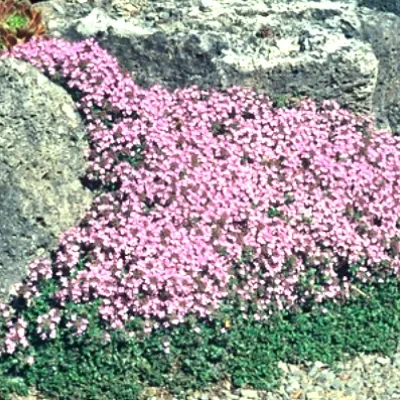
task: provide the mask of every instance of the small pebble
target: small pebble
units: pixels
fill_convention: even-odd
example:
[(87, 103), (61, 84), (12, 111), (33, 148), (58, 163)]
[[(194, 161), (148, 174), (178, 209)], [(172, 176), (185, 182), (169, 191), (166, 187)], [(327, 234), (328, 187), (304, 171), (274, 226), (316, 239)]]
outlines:
[(255, 400), (259, 399), (258, 391), (249, 389), (242, 389), (241, 388), (240, 393), (241, 398), (243, 398), (247, 400)]
[(391, 363), (390, 359), (382, 357), (378, 357), (376, 360), (377, 363), (381, 365), (387, 365)]

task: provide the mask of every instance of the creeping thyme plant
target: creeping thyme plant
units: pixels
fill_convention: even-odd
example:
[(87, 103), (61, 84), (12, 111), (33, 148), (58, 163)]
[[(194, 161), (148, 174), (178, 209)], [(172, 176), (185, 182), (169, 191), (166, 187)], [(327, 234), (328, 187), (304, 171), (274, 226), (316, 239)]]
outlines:
[[(229, 375), (235, 384), (270, 388), (278, 373), (273, 366), (279, 360), (298, 362), (318, 357), (330, 363), (343, 352), (391, 350), (399, 330), (397, 281), (400, 265), (399, 249), (400, 235), (400, 139), (388, 132), (375, 130), (372, 117), (352, 114), (333, 101), (315, 101), (304, 98), (293, 108), (279, 108), (266, 96), (234, 86), (222, 92), (191, 87), (170, 92), (158, 85), (148, 89), (140, 88), (92, 38), (75, 44), (59, 39), (34, 39), (1, 55), (27, 61), (70, 92), (87, 126), (89, 140), (87, 186), (97, 193), (92, 206), (79, 225), (64, 233), (52, 258), (33, 261), (28, 277), (20, 286), (12, 302), (0, 305), (0, 346), (4, 375), (15, 375), (59, 398), (136, 398), (142, 383), (166, 386), (175, 391), (208, 384)], [(100, 386), (105, 368), (115, 382), (114, 388)], [(88, 349), (96, 345), (102, 359)], [(92, 390), (83, 384), (85, 373)], [(61, 374), (70, 376), (61, 385)], [(342, 340), (351, 333), (353, 339)]]

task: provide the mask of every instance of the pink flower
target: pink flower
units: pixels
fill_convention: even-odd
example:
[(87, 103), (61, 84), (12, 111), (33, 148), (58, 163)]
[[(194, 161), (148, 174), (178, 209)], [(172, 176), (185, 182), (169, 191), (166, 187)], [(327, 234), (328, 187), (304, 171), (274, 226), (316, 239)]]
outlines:
[[(86, 302), (99, 298), (104, 301), (98, 312), (112, 329), (121, 329), (133, 314), (151, 322), (145, 329), (180, 324), (189, 313), (204, 317), (212, 314), (229, 293), (229, 283), (234, 273), (231, 265), (242, 258), (244, 249), (251, 248), (252, 265), (241, 265), (237, 273), (243, 279), (234, 289), (243, 299), (256, 302), (266, 314), (271, 303), (285, 309), (311, 295), (318, 301), (345, 295), (349, 289), (344, 278), (340, 280), (334, 270), (341, 256), (351, 263), (364, 259), (360, 279), (367, 279), (378, 263), (388, 260), (388, 270), (398, 273), (400, 263), (397, 244), (392, 240), (400, 234), (397, 223), (400, 207), (400, 194), (397, 183), (400, 177), (400, 140), (383, 131), (373, 131), (373, 121), (366, 117), (355, 117), (332, 101), (326, 101), (318, 108), (312, 100), (304, 99), (298, 109), (273, 111), (269, 98), (238, 87), (231, 88), (224, 93), (200, 90), (196, 87), (180, 89), (172, 93), (158, 85), (145, 90), (120, 73), (118, 63), (92, 39), (77, 43), (69, 43), (59, 38), (41, 41), (33, 40), (23, 46), (16, 46), (7, 56), (30, 61), (43, 71), (61, 70), (69, 89), (80, 91), (81, 98), (77, 106), (84, 114), (92, 145), (87, 153), (88, 165), (87, 176), (103, 185), (115, 184), (116, 190), (96, 196), (81, 225), (62, 233), (54, 266), (47, 260), (37, 260), (30, 265), (29, 284), (19, 289), (27, 299), (37, 294), (37, 282), (59, 276), (62, 288), (54, 295), (62, 307), (67, 301)], [(37, 331), (43, 338), (54, 337), (62, 316), (62, 310), (53, 310), (37, 319)], [(316, 290), (315, 280), (307, 278), (307, 287), (300, 290), (299, 284), (311, 267), (326, 278), (321, 291)], [(88, 319), (75, 315), (66, 323), (78, 335), (87, 329)], [(372, 135), (368, 142), (359, 128), (364, 124)], [(0, 306), (0, 317), (11, 318), (11, 311)], [(10, 327), (14, 335), (21, 336), (24, 327)], [(105, 113), (100, 119), (93, 106), (102, 108)], [(254, 316), (260, 322), (264, 317), (260, 312)], [(139, 156), (135, 147), (143, 145)], [(81, 265), (83, 255), (89, 258)], [(109, 128), (107, 120), (115, 123)]]
[(26, 359), (26, 363), (29, 365), (33, 365), (35, 361), (35, 358), (32, 356), (30, 356)]

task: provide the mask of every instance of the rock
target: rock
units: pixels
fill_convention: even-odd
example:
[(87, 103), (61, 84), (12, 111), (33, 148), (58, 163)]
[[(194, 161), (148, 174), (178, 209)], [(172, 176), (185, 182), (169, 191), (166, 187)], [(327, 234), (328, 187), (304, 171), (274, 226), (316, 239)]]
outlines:
[(210, 399), (211, 400), (218, 400), (225, 399), (234, 400), (238, 400), (241, 398), (227, 390), (223, 390), (221, 391), (220, 391), (216, 394), (212, 393)]
[(400, 15), (400, 4), (398, 1), (388, 0), (360, 0), (360, 5), (374, 9), (375, 9), (386, 12), (390, 12), (396, 14), (396, 15)]
[(303, 369), (296, 365), (290, 364), (288, 366), (290, 373), (294, 376), (296, 376), (302, 378), (305, 376), (306, 376), (306, 372)]
[(343, 386), (343, 382), (342, 382), (338, 379), (333, 379), (330, 384), (330, 387), (335, 390), (337, 390), (342, 389), (344, 385)]
[(328, 367), (328, 365), (323, 363), (319, 361), (315, 361), (317, 362), (314, 362), (314, 367), (318, 369), (320, 369)]
[(50, 81), (39, 71), (27, 63), (10, 58), (0, 59), (0, 299), (6, 300), (11, 285), (19, 282), (24, 276), (28, 262), (40, 256), (45, 256), (57, 243), (57, 235), (74, 225), (90, 204), (92, 199), (91, 192), (83, 187), (79, 179), (84, 174), (86, 167), (84, 151), (87, 147), (84, 128), (71, 98), (65, 90)]
[(320, 370), (318, 368), (315, 367), (311, 368), (311, 369), (308, 374), (310, 377), (314, 378), (319, 374)]
[(298, 382), (294, 382), (289, 385), (285, 386), (285, 391), (290, 394), (291, 394), (300, 390), (300, 384)]
[(378, 357), (377, 356), (376, 361), (379, 365), (383, 366), (387, 365), (391, 363), (391, 360), (388, 358), (382, 357)]
[(289, 368), (287, 364), (283, 362), (279, 361), (277, 365), (279, 369), (280, 368), (284, 374), (288, 374), (289, 372)]
[(320, 392), (310, 392), (306, 394), (306, 399), (309, 400), (321, 400), (325, 398), (324, 394)]
[(400, 353), (398, 353), (394, 355), (393, 360), (393, 366), (396, 367), (400, 367)]
[(259, 392), (255, 390), (247, 389), (241, 389), (239, 393), (241, 398), (247, 400), (255, 400), (259, 399)]
[(295, 93), (319, 99), (333, 98), (352, 111), (371, 114), (376, 117), (378, 127), (400, 132), (400, 82), (398, 76), (400, 45), (397, 33), (400, 28), (400, 17), (390, 12), (380, 12), (367, 1), (347, 0), (316, 2), (307, 1), (271, 0), (260, 2), (256, 0), (201, 0), (181, 0), (177, 1), (151, 2), (141, 5), (135, 15), (115, 13), (112, 7), (102, 6), (100, 0), (94, 0), (92, 5), (52, 1), (35, 4), (44, 11), (44, 21), (48, 22), (50, 35), (76, 41), (94, 36), (100, 44), (119, 60), (122, 67), (130, 71), (136, 82), (145, 87), (158, 83), (171, 89), (196, 85), (202, 88), (217, 88), (221, 90), (233, 85), (247, 86), (273, 97)]
[(316, 380), (321, 383), (329, 383), (329, 384), (335, 380), (335, 374), (331, 371), (322, 371), (318, 376)]

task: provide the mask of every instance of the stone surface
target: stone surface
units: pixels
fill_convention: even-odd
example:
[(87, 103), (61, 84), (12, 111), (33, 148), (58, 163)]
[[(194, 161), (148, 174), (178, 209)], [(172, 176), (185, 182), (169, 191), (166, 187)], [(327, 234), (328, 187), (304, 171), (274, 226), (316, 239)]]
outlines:
[[(400, 367), (395, 363), (399, 353), (397, 351), (394, 356), (390, 358), (377, 355), (369, 355), (361, 354), (343, 363), (336, 363), (335, 367), (329, 367), (316, 362), (307, 367), (303, 365), (293, 365), (281, 363), (279, 368), (283, 371), (282, 382), (292, 382), (295, 377), (296, 389), (283, 384), (277, 389), (269, 391), (245, 389), (229, 390), (221, 390), (221, 384), (181, 397), (188, 400), (201, 400), (205, 395), (210, 399), (215, 397), (221, 400), (249, 400), (253, 399), (268, 400), (390, 400), (400, 400)], [(154, 388), (151, 398), (149, 390), (143, 393), (141, 399), (176, 400), (178, 399), (164, 390)], [(320, 368), (321, 374), (325, 374), (325, 379), (321, 382), (319, 374), (311, 376), (310, 371)]]
[(79, 115), (74, 109), (74, 103), (66, 91), (50, 81), (39, 71), (27, 63), (13, 59), (0, 59), (0, 299), (5, 299), (11, 285), (20, 281), (24, 276), (29, 261), (39, 256), (45, 256), (56, 244), (58, 235), (75, 224), (91, 202), (92, 198), (91, 192), (83, 187), (79, 179), (84, 174), (86, 167), (84, 151), (87, 146), (86, 134)]
[(360, 0), (358, 5), (360, 5), (386, 12), (390, 12), (396, 14), (396, 15), (400, 15), (400, 2), (397, 0)]
[[(117, 57), (121, 65), (131, 72), (136, 82), (145, 87), (158, 83), (171, 89), (193, 85), (223, 89), (233, 85), (252, 87), (258, 91), (273, 96), (295, 93), (320, 99), (335, 98), (339, 103), (355, 112), (369, 113), (376, 116), (378, 127), (400, 132), (400, 84), (398, 73), (400, 58), (400, 18), (395, 13), (380, 11), (395, 2), (385, 1), (386, 7), (374, 7), (372, 0), (301, 1), (279, 0), (195, 0), (163, 1), (149, 0), (140, 3), (136, 0), (74, 0), (53, 0), (39, 3), (34, 7), (41, 7), (51, 35), (75, 41), (94, 36), (104, 48)], [(136, 12), (123, 12), (125, 2), (136, 7)], [(117, 3), (121, 7), (116, 11)]]

